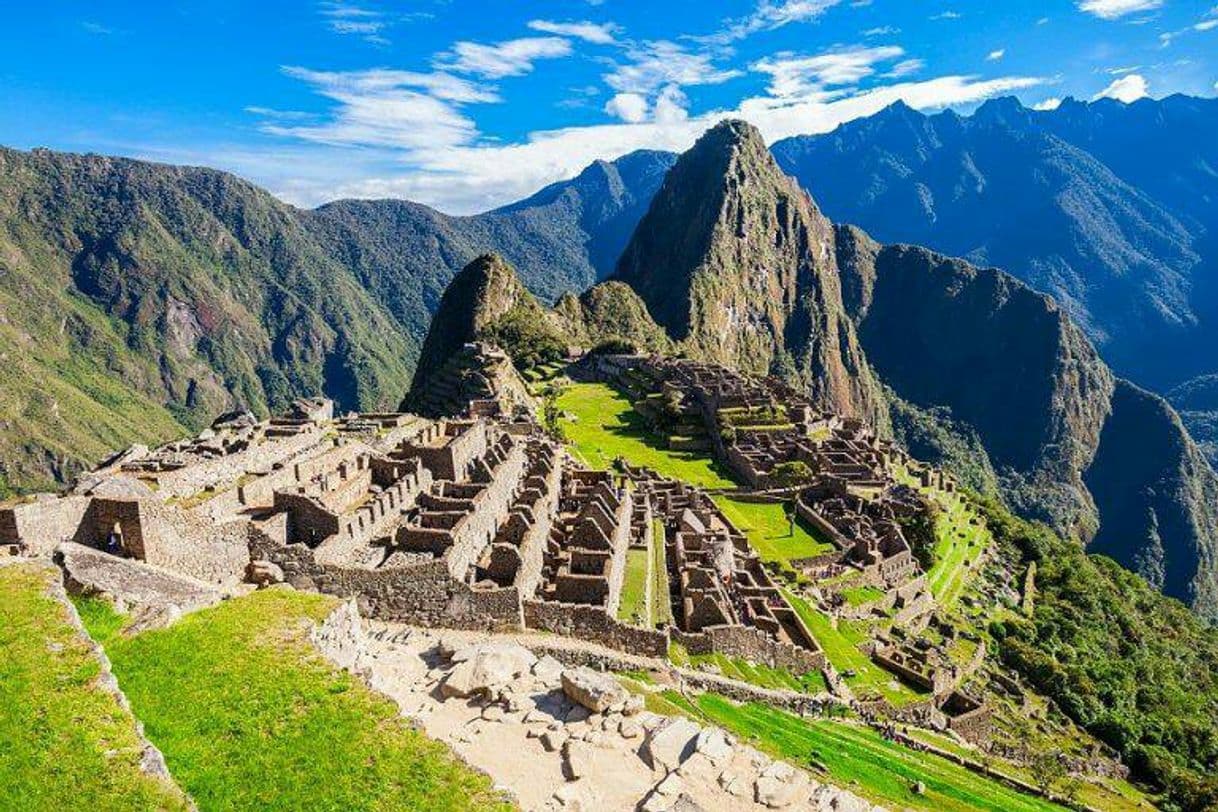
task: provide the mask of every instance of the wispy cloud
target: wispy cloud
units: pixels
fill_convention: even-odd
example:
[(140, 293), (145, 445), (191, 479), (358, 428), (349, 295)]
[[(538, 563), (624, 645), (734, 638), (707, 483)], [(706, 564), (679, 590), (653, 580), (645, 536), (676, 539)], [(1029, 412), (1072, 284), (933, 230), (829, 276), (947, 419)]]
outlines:
[(523, 75), (532, 71), (534, 63), (538, 60), (565, 57), (572, 53), (571, 41), (560, 37), (529, 37), (488, 44), (465, 41), (455, 43), (449, 52), (441, 55), (436, 62), (446, 68), (459, 73), (468, 73), (491, 79)]
[(889, 70), (881, 75), (883, 78), (896, 79), (904, 78), (911, 75), (919, 72), (925, 68), (925, 63), (923, 59), (914, 58), (903, 60), (897, 63)]
[(115, 33), (114, 29), (93, 21), (82, 21), (80, 24), (82, 29), (91, 34), (101, 36), (107, 36)]
[(1115, 99), (1125, 103), (1130, 103), (1149, 95), (1149, 85), (1145, 78), (1139, 74), (1131, 73), (1116, 79), (1093, 97), (1093, 101), (1105, 98)]
[(1038, 111), (1051, 111), (1057, 109), (1061, 104), (1063, 100), (1059, 97), (1049, 97), (1032, 105), (1032, 109)]
[(948, 10), (935, 14), (927, 18), (933, 21), (944, 20), (955, 20), (960, 19), (964, 16), (962, 14), (953, 10)]
[(895, 45), (869, 48), (858, 47), (833, 51), (808, 57), (782, 53), (756, 61), (750, 66), (752, 70), (769, 75), (771, 79), (768, 90), (771, 96), (781, 99), (808, 98), (824, 98), (823, 94), (830, 88), (853, 85), (876, 72), (875, 65), (901, 57), (905, 51)]
[(617, 65), (603, 78), (607, 85), (618, 92), (633, 93), (646, 96), (668, 85), (681, 87), (719, 84), (742, 75), (741, 70), (718, 67), (711, 53), (687, 50), (683, 45), (667, 40), (657, 40), (630, 45), (625, 52), (625, 61)]
[(986, 58), (987, 61), (998, 61), (1004, 58), (1006, 53), (1005, 49), (997, 49), (990, 51)]
[(777, 29), (792, 23), (813, 21), (820, 17), (828, 10), (840, 4), (841, 0), (761, 0), (752, 13), (743, 17), (726, 21), (721, 30), (703, 39), (725, 43), (745, 38), (760, 31)]
[(615, 36), (620, 27), (612, 23), (595, 23), (587, 21), (561, 23), (544, 20), (532, 20), (527, 24), (530, 29), (541, 32), (580, 39), (593, 44), (610, 45), (617, 43)]
[(1080, 10), (1105, 20), (1115, 20), (1135, 13), (1149, 11), (1160, 8), (1163, 4), (1163, 0), (1082, 0), (1077, 4)]
[(389, 44), (383, 33), (390, 23), (385, 14), (378, 10), (372, 8), (338, 0), (320, 3), (319, 12), (326, 21), (331, 31), (339, 34), (358, 36), (368, 42), (379, 45)]

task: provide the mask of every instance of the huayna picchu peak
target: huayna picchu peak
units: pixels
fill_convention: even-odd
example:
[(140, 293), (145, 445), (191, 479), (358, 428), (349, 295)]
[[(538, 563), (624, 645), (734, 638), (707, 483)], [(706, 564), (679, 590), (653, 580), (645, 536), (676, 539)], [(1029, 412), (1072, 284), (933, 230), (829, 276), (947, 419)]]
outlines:
[[(734, 117), (710, 126), (680, 155), (647, 149), (529, 177), (566, 177), (515, 203), (456, 217), (408, 200), (340, 200), (302, 210), (229, 173), (100, 156), (0, 149), (0, 707), (0, 809), (392, 809), (653, 812), (1218, 810), (1218, 477), (1208, 456), (1218, 435), (1218, 358), (1186, 344), (1210, 334), (1212, 148), (1178, 134), (1208, 121), (1210, 100), (1063, 102), (1056, 113), (993, 97), (970, 113), (925, 114), (902, 101), (826, 133), (768, 144), (761, 129)], [(318, 142), (370, 131), (406, 110), (411, 161), (431, 161), (436, 118), (469, 156), (490, 148), (464, 116), (533, 72), (533, 59), (563, 57), (576, 41), (629, 53), (650, 47), (615, 26), (536, 19), (529, 38), (491, 45), (462, 40), (422, 73), (385, 68), (356, 75), (292, 68), (347, 108), (342, 125), (318, 126), (313, 112), (248, 108)], [(791, 52), (758, 64), (777, 92), (812, 90), (828, 106), (888, 57), (841, 47), (809, 61)], [(602, 108), (623, 120), (599, 134), (638, 147), (637, 134), (698, 125), (677, 83), (649, 95), (621, 91)], [(328, 2), (318, 10), (337, 32), (386, 50), (411, 16)], [(714, 37), (725, 52), (814, 14), (801, 3), (767, 4)], [(510, 159), (530, 158), (570, 133), (541, 133)], [(1158, 160), (1146, 146), (1155, 127), (1178, 154)], [(460, 194), (457, 164), (440, 162), (449, 194)], [(570, 112), (597, 95), (571, 86)]]

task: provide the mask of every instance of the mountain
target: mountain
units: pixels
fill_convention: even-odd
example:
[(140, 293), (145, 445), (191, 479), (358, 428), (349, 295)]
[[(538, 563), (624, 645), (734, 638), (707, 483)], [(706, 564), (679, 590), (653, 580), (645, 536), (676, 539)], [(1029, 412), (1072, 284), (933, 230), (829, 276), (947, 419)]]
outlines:
[(996, 265), (1055, 298), (1087, 333), (1116, 372), (1161, 393), (1197, 376), (1218, 371), (1218, 213), (1218, 138), (1218, 100), (1175, 96), (1160, 100), (1143, 99), (1128, 105), (1108, 99), (1086, 104), (1069, 99), (1054, 111), (1032, 111), (1012, 98), (990, 100), (968, 118), (950, 111), (927, 116), (898, 103), (874, 116), (844, 124), (829, 134), (791, 137), (772, 146), (778, 164), (809, 190), (833, 220), (858, 224), (883, 241), (920, 244), (985, 265)]
[(0, 150), (0, 460), (0, 495), (53, 486), (131, 442), (165, 440), (200, 428), (219, 412), (241, 405), (264, 415), (299, 396), (326, 393), (343, 408), (380, 408), (397, 404), (406, 388), (432, 313), (455, 272), (485, 251), (498, 251), (518, 266), (528, 287), (548, 302), (606, 275), (675, 156), (641, 150), (612, 162), (596, 162), (573, 180), (558, 183), (511, 207), (470, 217), (452, 217), (407, 201), (340, 201), (308, 212), (286, 205), (259, 188), (226, 173), (97, 156)]
[(63, 481), (95, 459), (130, 442), (165, 439), (205, 424), (219, 412), (239, 405), (265, 413), (298, 397), (324, 391), (345, 407), (388, 405), (404, 385), (416, 348), (387, 311), (302, 223), (298, 212), (259, 189), (226, 173), (99, 157), (1, 150), (0, 155), (0, 372), (0, 490)]
[[(834, 227), (776, 166), (754, 129), (729, 121), (711, 130), (674, 165), (621, 259), (614, 278), (632, 286), (684, 352), (753, 372), (774, 371), (798, 378), (825, 405), (843, 412), (864, 410), (878, 379), (886, 396), (872, 413), (919, 457), (951, 467), (974, 488), (995, 487), (1022, 515), (1039, 518), (1107, 553), (1207, 616), (1218, 616), (1218, 481), (1166, 401), (1115, 376), (1066, 309), (1008, 274), (908, 245), (883, 245), (853, 226)], [(788, 355), (803, 366), (784, 369), (780, 359)], [(850, 389), (837, 386), (844, 378), (855, 382)]]
[(674, 165), (624, 251), (612, 278), (635, 288), (655, 320), (693, 356), (764, 375), (786, 366), (806, 384), (814, 399), (839, 413), (877, 417), (880, 398), (844, 308), (832, 247), (833, 229), (802, 190), (779, 170), (756, 129), (743, 121), (726, 121), (707, 131)]
[(544, 301), (553, 303), (563, 292), (579, 292), (608, 275), (637, 221), (641, 218), (675, 156), (664, 152), (636, 151), (611, 162), (595, 161), (574, 179), (553, 184), (521, 202), (486, 213), (469, 216), (449, 216), (420, 204), (399, 200), (346, 200), (328, 204), (302, 215), (336, 252), (339, 257), (378, 297), (415, 339), (422, 342), (430, 318), (452, 276), (481, 253), (494, 252), (513, 265), (531, 291)]
[[(837, 227), (837, 251), (847, 303), (869, 363), (899, 403), (892, 410), (894, 432), (916, 457), (950, 467), (971, 486), (985, 490), (988, 471), (1004, 498), (1019, 513), (1039, 519), (1088, 543), (1089, 551), (1105, 554), (1145, 576), (1151, 584), (1212, 617), (1218, 615), (1218, 480), (1167, 401), (1115, 376), (1082, 331), (1050, 297), (1037, 293), (1009, 275), (912, 246), (881, 246), (856, 227)], [(954, 445), (965, 445), (968, 454), (954, 454)]]

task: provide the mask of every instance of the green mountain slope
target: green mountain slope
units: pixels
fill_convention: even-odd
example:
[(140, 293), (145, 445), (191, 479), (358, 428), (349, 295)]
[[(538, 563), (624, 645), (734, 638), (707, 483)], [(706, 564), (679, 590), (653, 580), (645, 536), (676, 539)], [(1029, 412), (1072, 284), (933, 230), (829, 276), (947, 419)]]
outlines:
[(251, 185), (224, 173), (89, 156), (0, 151), (0, 302), (4, 303), (0, 353), (16, 360), (6, 365), (3, 442), (18, 452), (4, 457), (8, 484), (26, 486), (64, 478), (106, 450), (199, 427), (224, 409), (240, 405), (262, 412), (285, 406), (293, 397), (324, 391), (346, 408), (390, 405), (404, 386), (415, 348), (394, 320), (300, 223), (298, 212)]

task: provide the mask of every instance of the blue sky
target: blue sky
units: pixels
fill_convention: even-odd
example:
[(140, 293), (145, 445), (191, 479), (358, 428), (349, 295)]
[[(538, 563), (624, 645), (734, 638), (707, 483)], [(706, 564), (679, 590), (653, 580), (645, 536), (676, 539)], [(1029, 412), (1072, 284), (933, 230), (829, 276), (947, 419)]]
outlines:
[(683, 150), (705, 128), (726, 115), (745, 117), (769, 139), (829, 130), (843, 121), (872, 113), (899, 98), (927, 112), (950, 106), (965, 112), (994, 95), (1017, 95), (1028, 105), (1050, 105), (1062, 97), (1216, 95), (1218, 75), (1218, 0), (1044, 0), (1037, 2), (950, 0), (568, 0), (564, 2), (486, 2), (482, 0), (303, 0), (299, 2), (54, 2), (9, 4), (0, 33), (0, 145), (108, 153), (230, 169), (303, 206), (347, 196), (411, 198), (456, 214), (478, 211), (523, 197), (548, 182), (573, 175), (589, 162), (643, 147)]

